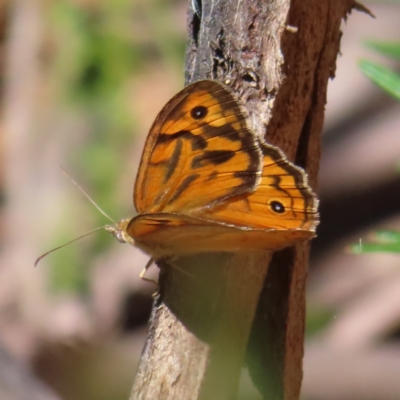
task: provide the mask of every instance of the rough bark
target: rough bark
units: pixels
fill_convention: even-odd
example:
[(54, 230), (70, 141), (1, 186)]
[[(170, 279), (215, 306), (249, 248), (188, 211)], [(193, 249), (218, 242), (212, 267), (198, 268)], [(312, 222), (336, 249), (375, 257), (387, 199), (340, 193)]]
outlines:
[[(155, 303), (149, 336), (134, 385), (131, 399), (231, 399), (235, 397), (241, 368), (246, 360), (253, 380), (265, 398), (295, 400), (299, 398), (302, 375), (305, 307), (305, 284), (307, 273), (309, 245), (304, 244), (274, 254), (240, 255), (227, 256), (212, 255), (180, 260), (172, 267), (162, 266), (160, 294)], [(252, 128), (269, 142), (280, 147), (292, 161), (306, 169), (310, 178), (310, 184), (315, 190), (320, 152), (320, 139), (328, 79), (333, 75), (340, 42), (340, 22), (351, 10), (353, 2), (349, 0), (247, 0), (197, 1), (197, 12), (189, 11), (188, 28), (189, 35), (186, 62), (186, 83), (206, 78), (218, 80), (228, 85), (241, 97), (249, 112)]]

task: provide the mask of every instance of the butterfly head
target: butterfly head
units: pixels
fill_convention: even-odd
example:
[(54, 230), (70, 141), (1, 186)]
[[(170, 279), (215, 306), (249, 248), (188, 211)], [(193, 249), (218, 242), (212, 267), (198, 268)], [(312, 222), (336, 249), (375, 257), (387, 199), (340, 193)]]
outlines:
[(124, 219), (119, 222), (113, 225), (105, 225), (104, 229), (114, 235), (119, 242), (124, 243), (128, 243), (134, 245), (134, 240), (127, 232), (127, 228), (130, 221), (130, 219)]

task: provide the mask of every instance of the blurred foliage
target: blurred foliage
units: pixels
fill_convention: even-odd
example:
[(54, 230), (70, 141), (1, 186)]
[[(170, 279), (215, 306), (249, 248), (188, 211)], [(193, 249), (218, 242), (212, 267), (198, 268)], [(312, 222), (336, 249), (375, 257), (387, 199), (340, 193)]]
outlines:
[(351, 251), (355, 253), (381, 252), (400, 253), (400, 232), (397, 231), (381, 230), (373, 232), (372, 242), (366, 243), (360, 243), (356, 245), (351, 245)]
[[(118, 200), (115, 188), (126, 160), (133, 147), (136, 116), (130, 103), (133, 82), (140, 77), (146, 78), (146, 69), (152, 64), (158, 64), (161, 69), (172, 68), (178, 71), (182, 70), (185, 39), (174, 27), (173, 20), (175, 16), (171, 5), (161, 0), (148, 1), (116, 0), (111, 2), (107, 0), (85, 3), (61, 0), (51, 3), (49, 10), (51, 61), (49, 69), (50, 79), (54, 84), (58, 102), (69, 112), (80, 117), (89, 128), (66, 164), (78, 172), (78, 176), (87, 176), (90, 183), (89, 193), (101, 207), (108, 211), (117, 209)], [(64, 251), (54, 258), (53, 288), (85, 292), (86, 260), (77, 252), (76, 247)], [(106, 234), (97, 234), (91, 242), (91, 248), (85, 254), (90, 257), (104, 250), (111, 241)], [(88, 205), (88, 210), (97, 226), (104, 225), (104, 217)], [(58, 244), (67, 236), (63, 230), (57, 238)]]
[[(379, 63), (373, 62), (369, 60), (360, 60), (359, 65), (362, 72), (377, 85), (398, 100), (400, 100), (400, 75), (393, 70)], [(400, 42), (382, 42), (370, 40), (365, 42), (366, 46), (380, 54), (394, 60), (400, 60)]]
[(326, 327), (330, 324), (335, 317), (335, 313), (334, 312), (323, 307), (319, 307), (315, 303), (311, 303), (307, 305), (306, 322), (306, 328), (305, 335), (309, 338), (319, 333)]
[[(400, 101), (400, 74), (389, 68), (379, 63), (368, 60), (360, 60), (359, 65), (362, 72), (373, 82), (396, 99)], [(382, 252), (389, 252), (400, 253), (400, 232), (382, 230), (374, 232), (371, 242), (355, 244), (350, 246), (350, 250), (355, 253)], [(386, 42), (371, 40), (364, 41), (365, 46), (383, 56), (393, 60), (400, 60), (400, 42)], [(396, 169), (400, 170), (400, 161)]]
[(374, 62), (366, 60), (361, 60), (359, 63), (362, 72), (374, 82), (388, 93), (398, 100), (400, 100), (400, 75), (394, 72), (390, 69), (384, 66)]
[(398, 42), (384, 42), (372, 40), (366, 40), (364, 43), (365, 46), (379, 53), (384, 56), (386, 56), (395, 59), (400, 60), (400, 43)]

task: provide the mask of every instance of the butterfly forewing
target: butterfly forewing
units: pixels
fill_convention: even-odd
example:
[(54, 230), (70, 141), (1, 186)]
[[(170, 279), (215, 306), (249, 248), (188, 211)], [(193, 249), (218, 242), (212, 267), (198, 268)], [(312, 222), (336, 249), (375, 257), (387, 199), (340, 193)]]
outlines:
[(247, 128), (244, 112), (230, 92), (218, 83), (213, 81), (200, 81), (189, 86), (176, 95), (163, 109), (152, 126), (144, 150), (135, 186), (134, 202), (138, 212), (143, 213), (162, 212), (177, 212), (195, 215), (204, 208), (211, 208), (229, 198), (254, 191), (258, 183), (261, 167), (261, 152), (254, 134)]

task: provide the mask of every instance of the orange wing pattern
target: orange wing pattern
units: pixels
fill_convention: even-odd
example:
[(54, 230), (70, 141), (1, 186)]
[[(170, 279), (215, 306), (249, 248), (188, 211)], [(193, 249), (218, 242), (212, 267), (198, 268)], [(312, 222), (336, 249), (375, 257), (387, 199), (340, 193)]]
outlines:
[(200, 81), (189, 86), (176, 95), (163, 109), (153, 124), (146, 142), (135, 186), (134, 201), (139, 215), (129, 221), (123, 220), (115, 227), (108, 228), (119, 240), (132, 243), (155, 258), (206, 252), (229, 251), (278, 250), (314, 236), (318, 220), (318, 200), (308, 185), (304, 171), (288, 161), (278, 148), (262, 142), (246, 127), (245, 113), (231, 92), (218, 83), (211, 81)]
[(215, 222), (196, 217), (192, 217), (181, 214), (174, 214), (157, 213), (153, 214), (142, 214), (130, 220), (127, 230), (128, 235), (135, 238), (135, 245), (156, 259), (173, 256), (186, 255), (209, 252), (247, 252), (265, 250), (278, 250), (298, 243), (314, 236), (313, 232), (304, 230), (289, 230), (285, 231), (254, 229)]
[(194, 213), (198, 210), (216, 205), (231, 197), (254, 191), (258, 182), (261, 163), (261, 153), (254, 134), (247, 128), (244, 112), (230, 92), (217, 82), (211, 81), (201, 81), (188, 86), (176, 95), (163, 109), (153, 124), (145, 145), (135, 186), (134, 201), (138, 213), (177, 212), (188, 214)]
[(262, 176), (254, 193), (245, 193), (229, 199), (213, 207), (201, 208), (195, 217), (180, 213), (153, 213), (140, 215), (132, 219), (127, 226), (127, 233), (135, 239), (136, 245), (156, 258), (206, 252), (227, 252), (269, 250), (275, 251), (313, 237), (318, 223), (318, 200), (307, 184), (307, 178), (303, 170), (290, 163), (279, 149), (267, 144), (259, 143), (263, 156)]
[(317, 210), (318, 200), (307, 184), (307, 178), (303, 170), (289, 162), (280, 150), (268, 144), (260, 143), (263, 154), (263, 163), (262, 176), (258, 186), (254, 192), (241, 195), (212, 209), (206, 210), (202, 217), (208, 219), (238, 226), (246, 226), (255, 229), (286, 230), (301, 230), (314, 232), (318, 222), (318, 214)]

